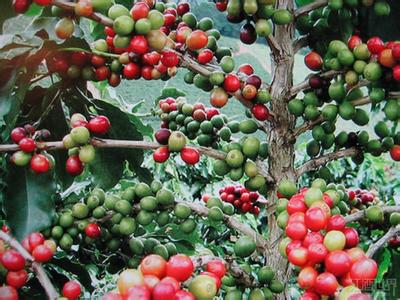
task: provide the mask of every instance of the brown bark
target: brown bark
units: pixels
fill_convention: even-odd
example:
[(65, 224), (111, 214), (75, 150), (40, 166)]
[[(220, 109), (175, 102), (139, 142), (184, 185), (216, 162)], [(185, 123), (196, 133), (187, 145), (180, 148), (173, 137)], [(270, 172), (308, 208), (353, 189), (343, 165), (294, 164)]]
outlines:
[[(279, 25), (275, 26), (274, 38), (280, 47), (271, 53), (272, 73), (273, 77), (270, 91), (272, 98), (272, 112), (276, 115), (271, 127), (273, 127), (268, 138), (269, 146), (269, 171), (274, 180), (278, 183), (285, 178), (292, 180), (296, 179), (294, 164), (294, 145), (290, 140), (286, 138), (287, 134), (293, 130), (295, 126), (295, 117), (288, 112), (287, 104), (290, 99), (293, 85), (294, 50), (293, 46), (294, 34), (294, 23), (287, 25)], [(279, 279), (286, 283), (290, 275), (287, 260), (280, 255), (278, 249), (279, 241), (282, 235), (282, 231), (278, 226), (273, 212), (271, 212), (268, 221), (269, 236), (271, 245), (265, 255), (266, 263), (276, 270)], [(293, 1), (287, 0), (278, 0), (276, 4), (277, 8), (283, 8), (293, 11)], [(275, 204), (276, 198), (277, 184), (269, 190), (268, 200)], [(282, 294), (279, 299), (289, 298)]]

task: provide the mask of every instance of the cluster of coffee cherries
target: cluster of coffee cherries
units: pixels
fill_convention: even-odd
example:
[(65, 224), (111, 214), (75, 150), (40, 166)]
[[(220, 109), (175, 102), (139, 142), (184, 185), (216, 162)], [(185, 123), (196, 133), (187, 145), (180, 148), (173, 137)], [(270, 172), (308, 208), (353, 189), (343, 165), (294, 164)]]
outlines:
[[(0, 287), (0, 299), (2, 295), (11, 295), (15, 298), (6, 298), (9, 299), (18, 299), (17, 290), (22, 287), (27, 283), (29, 275), (26, 267), (27, 263), (25, 258), (16, 250), (10, 248), (4, 241), (0, 240), (0, 264), (7, 272), (5, 278), (5, 282), (7, 285)], [(49, 261), (53, 256), (56, 250), (56, 245), (54, 241), (50, 239), (46, 240), (41, 233), (33, 232), (24, 239), (22, 241), (22, 245), (32, 256), (32, 257), (35, 262), (44, 263)]]
[(48, 171), (53, 167), (55, 162), (54, 157), (46, 152), (39, 149), (38, 144), (43, 141), (47, 140), (50, 136), (50, 132), (46, 129), (36, 130), (34, 126), (28, 124), (23, 127), (17, 127), (12, 130), (10, 135), (11, 139), (14, 143), (18, 144), (20, 150), (13, 153), (11, 157), (11, 162), (18, 166), (25, 166), (29, 164), (31, 169), (37, 174), (44, 173)]
[(68, 174), (75, 176), (80, 175), (84, 169), (84, 164), (89, 164), (95, 159), (95, 150), (94, 146), (90, 144), (90, 134), (103, 135), (107, 133), (111, 126), (110, 122), (106, 116), (98, 115), (91, 118), (88, 122), (84, 115), (76, 113), (71, 116), (70, 120), (71, 132), (65, 136), (62, 141), (64, 146), (68, 151), (69, 156), (66, 162), (66, 170)]
[(371, 205), (376, 202), (377, 202), (378, 198), (376, 192), (377, 191), (371, 191), (359, 189), (353, 189), (348, 191), (348, 196), (350, 204), (353, 207), (361, 208), (365, 208), (365, 206)]
[(285, 229), (286, 236), (280, 243), (279, 248), (282, 255), (288, 258), (290, 263), (300, 268), (297, 280), (300, 287), (307, 291), (302, 295), (303, 299), (309, 299), (312, 295), (316, 300), (321, 296), (334, 296), (340, 285), (361, 294), (360, 288), (364, 288), (372, 284), (378, 272), (378, 267), (375, 261), (367, 257), (363, 250), (358, 247), (359, 239), (357, 230), (351, 227), (347, 227), (345, 219), (341, 214), (332, 214), (332, 209), (337, 203), (336, 191), (328, 188), (323, 180), (317, 179), (312, 184), (310, 188), (305, 188), (297, 193), (295, 188), (285, 180), (279, 187), (281, 193), (289, 199), (286, 203), (285, 210), (280, 213), (279, 225)]
[[(250, 191), (241, 185), (231, 185), (223, 188), (219, 190), (219, 195), (221, 200), (225, 202), (233, 204), (237, 213), (245, 213), (249, 212), (257, 216), (260, 212), (260, 203), (256, 201), (258, 201), (260, 197), (259, 193), (255, 191)], [(207, 199), (203, 195), (203, 200)]]
[[(225, 275), (226, 271), (225, 264), (219, 260), (211, 260), (206, 265), (206, 271), (202, 271), (197, 275), (192, 278), (195, 271), (195, 266), (190, 257), (183, 254), (177, 254), (173, 256), (167, 261), (162, 257), (155, 254), (144, 257), (138, 269), (128, 269), (123, 271), (119, 276), (117, 283), (118, 290), (106, 293), (101, 299), (103, 300), (139, 298), (145, 300), (184, 300), (207, 299), (212, 299), (216, 296), (221, 285), (221, 278)], [(182, 282), (189, 282), (186, 290)]]
[[(224, 176), (228, 174), (231, 180), (236, 181), (240, 180), (245, 174), (248, 178), (245, 182), (246, 189), (253, 191), (257, 190), (261, 192), (265, 191), (266, 187), (266, 182), (264, 176), (260, 174), (260, 172), (255, 162), (258, 158), (263, 159), (267, 158), (268, 154), (268, 145), (265, 143), (261, 143), (259, 139), (253, 136), (245, 136), (237, 142), (232, 142), (223, 146), (222, 149), (226, 154), (225, 160), (217, 160), (214, 162), (213, 169), (216, 175), (220, 176)], [(251, 119), (241, 121), (242, 133), (244, 129), (248, 133), (247, 129), (253, 129), (253, 124), (257, 129), (257, 124)]]
[(216, 8), (221, 11), (227, 11), (227, 21), (234, 23), (240, 23), (247, 19), (247, 23), (243, 24), (240, 30), (240, 40), (246, 44), (251, 44), (255, 43), (258, 37), (266, 37), (272, 33), (273, 29), (272, 23), (279, 25), (284, 25), (292, 22), (293, 16), (291, 12), (285, 9), (274, 9), (275, 0), (260, 1), (252, 0), (239, 1), (237, 0), (216, 0)]

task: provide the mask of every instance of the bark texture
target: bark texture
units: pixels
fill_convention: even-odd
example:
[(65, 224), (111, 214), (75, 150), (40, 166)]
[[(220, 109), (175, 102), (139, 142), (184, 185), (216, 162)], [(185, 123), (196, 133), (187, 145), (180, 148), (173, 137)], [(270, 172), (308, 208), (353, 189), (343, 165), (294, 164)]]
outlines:
[[(288, 136), (293, 130), (295, 126), (295, 118), (289, 113), (287, 104), (291, 97), (291, 91), (293, 84), (294, 48), (293, 49), (294, 31), (294, 23), (287, 25), (281, 25), (275, 26), (275, 30), (273, 35), (278, 47), (272, 51), (271, 59), (272, 69), (272, 81), (270, 90), (272, 98), (272, 111), (275, 116), (269, 136), (268, 140), (269, 144), (269, 171), (274, 180), (278, 183), (285, 178), (296, 180), (296, 175), (294, 167), (294, 144)], [(268, 220), (268, 226), (270, 241), (270, 248), (265, 255), (266, 263), (276, 270), (279, 278), (286, 283), (290, 275), (287, 260), (280, 255), (278, 249), (279, 241), (282, 235), (282, 230), (278, 227), (274, 213), (274, 205)], [(278, 0), (276, 6), (284, 9), (293, 10), (293, 1), (287, 0)], [(270, 202), (275, 203), (277, 199), (276, 193), (278, 184), (277, 184), (269, 191), (268, 198)], [(287, 299), (289, 296), (281, 294), (278, 299)]]

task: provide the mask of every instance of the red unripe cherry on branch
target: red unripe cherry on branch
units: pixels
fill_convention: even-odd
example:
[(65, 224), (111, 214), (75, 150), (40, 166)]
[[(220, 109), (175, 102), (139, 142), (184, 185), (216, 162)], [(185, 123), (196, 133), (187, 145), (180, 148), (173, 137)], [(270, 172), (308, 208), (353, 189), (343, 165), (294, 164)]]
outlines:
[(144, 2), (137, 2), (132, 8), (130, 12), (132, 16), (132, 18), (136, 21), (140, 19), (145, 18), (147, 17), (150, 10), (149, 6)]
[(346, 243), (345, 247), (348, 248), (356, 247), (358, 245), (359, 241), (359, 237), (358, 233), (356, 229), (351, 227), (345, 227), (347, 228), (343, 229), (343, 234), (345, 235)]
[(13, 7), (15, 12), (19, 14), (22, 14), (26, 12), (29, 8), (29, 7), (32, 2), (32, 0), (13, 0)]
[(299, 285), (302, 289), (309, 289), (314, 287), (315, 285), (316, 279), (318, 275), (318, 272), (312, 267), (306, 267), (302, 269), (298, 275), (297, 280), (297, 281)]
[(327, 256), (325, 260), (325, 265), (326, 271), (330, 272), (336, 276), (342, 276), (349, 272), (352, 264), (352, 262), (349, 255), (344, 251), (340, 250), (336, 250), (331, 252), (327, 255)]
[(373, 54), (378, 54), (385, 49), (385, 45), (381, 38), (377, 37), (371, 37), (367, 42), (367, 46), (369, 51)]
[(317, 207), (312, 207), (307, 210), (305, 214), (305, 224), (309, 230), (314, 231), (319, 231), (325, 229), (327, 222), (327, 218), (326, 214), (321, 208)]
[[(220, 88), (215, 88), (212, 92), (210, 96), (210, 104), (215, 107), (220, 108), (224, 106), (225, 106), (228, 101), (228, 95), (224, 89)], [(207, 113), (207, 119), (209, 119), (210, 120), (212, 116), (210, 118), (209, 115), (212, 114), (208, 112), (211, 110), (208, 110)], [(215, 113), (215, 112), (216, 111), (212, 112)]]
[(213, 260), (209, 262), (208, 262), (206, 266), (206, 271), (209, 272), (213, 273), (219, 277), (222, 278), (226, 273), (226, 268), (224, 263), (220, 260)]
[(98, 238), (101, 234), (101, 230), (100, 226), (94, 223), (89, 223), (85, 228), (85, 233), (88, 237), (93, 238)]
[(30, 165), (32, 170), (36, 173), (44, 173), (48, 171), (50, 167), (50, 163), (48, 159), (45, 155), (40, 154), (36, 154), (31, 158)]
[(130, 42), (129, 49), (134, 53), (140, 55), (144, 54), (149, 52), (149, 47), (147, 39), (143, 36), (141, 35), (137, 35), (133, 37)]
[(301, 300), (320, 300), (320, 296), (316, 293), (311, 291), (307, 291), (298, 299)]
[(164, 51), (162, 54), (161, 59), (161, 63), (165, 66), (169, 68), (177, 66), (179, 62), (179, 58), (178, 56), (175, 52), (171, 51)]
[(290, 238), (294, 240), (303, 240), (307, 233), (307, 229), (304, 223), (298, 222), (292, 222), (288, 224), (286, 228), (286, 235)]
[(314, 243), (323, 243), (323, 239), (324, 239), (323, 235), (319, 232), (308, 232), (302, 243), (304, 247), (310, 247), (308, 246)]
[(97, 81), (101, 81), (105, 80), (109, 78), (111, 74), (111, 72), (108, 66), (99, 66), (95, 71), (95, 76)]
[(239, 73), (243, 73), (249, 76), (253, 74), (254, 72), (254, 68), (249, 64), (244, 64), (240, 65), (237, 72)]
[(209, 49), (203, 49), (198, 55), (197, 59), (200, 64), (205, 64), (209, 63), (212, 59), (214, 55), (212, 51)]
[(37, 232), (32, 232), (28, 237), (29, 249), (32, 250), (36, 248), (38, 246), (43, 244), (45, 240), (44, 236), (41, 233)]
[(141, 74), (141, 68), (136, 64), (132, 62), (131, 62), (124, 66), (123, 73), (123, 75), (128, 79), (139, 79)]
[(391, 49), (384, 49), (379, 53), (378, 58), (379, 63), (384, 66), (390, 68), (394, 67), (396, 64), (396, 60), (393, 56), (392, 51)]
[(249, 84), (255, 86), (257, 90), (261, 87), (262, 81), (260, 77), (257, 75), (253, 74), (249, 76), (246, 80), (246, 84)]
[(264, 121), (268, 119), (269, 115), (269, 111), (267, 107), (264, 105), (260, 103), (256, 103), (258, 104), (253, 105), (251, 109), (251, 111), (255, 118), (260, 121)]
[(187, 2), (182, 2), (178, 4), (177, 7), (176, 12), (177, 10), (177, 14), (181, 16), (190, 11), (190, 4)]
[(12, 271), (18, 271), (23, 269), (25, 265), (25, 260), (21, 254), (17, 251), (12, 249), (5, 251), (0, 258), (1, 263), (7, 270)]
[(316, 264), (320, 263), (324, 261), (329, 252), (328, 250), (323, 243), (313, 243), (308, 246), (309, 261)]
[(346, 223), (345, 218), (341, 215), (336, 215), (332, 216), (328, 219), (327, 224), (326, 230), (328, 231), (335, 230), (341, 231), (344, 230)]
[(400, 65), (395, 65), (397, 66), (393, 67), (393, 71), (392, 74), (394, 79), (399, 82), (400, 80)]
[(323, 64), (323, 60), (321, 56), (316, 52), (315, 51), (311, 51), (306, 55), (304, 59), (306, 66), (310, 69), (314, 71), (316, 71), (320, 70)]
[(192, 260), (187, 256), (182, 254), (178, 254), (173, 256), (169, 259), (169, 260), (167, 264), (167, 276), (170, 276), (176, 279), (181, 282), (186, 281), (192, 274), (194, 270), (194, 266)]
[(65, 283), (62, 290), (62, 295), (70, 300), (73, 300), (78, 299), (81, 293), (81, 287), (78, 281), (69, 281)]
[(289, 252), (288, 259), (288, 261), (292, 264), (296, 266), (304, 266), (308, 261), (308, 251), (306, 247), (301, 246), (296, 248), (295, 248)]
[(372, 284), (376, 277), (378, 270), (378, 268), (376, 262), (372, 259), (368, 258), (364, 258), (352, 264), (350, 271), (350, 276), (354, 283), (354, 284), (360, 288), (364, 288), (369, 286)]
[(180, 290), (175, 293), (175, 299), (173, 300), (195, 300), (195, 298), (192, 293), (189, 292), (185, 290)]
[(224, 90), (229, 93), (233, 93), (237, 91), (240, 87), (240, 81), (237, 75), (233, 74), (229, 74), (225, 76), (225, 77), (223, 85)]

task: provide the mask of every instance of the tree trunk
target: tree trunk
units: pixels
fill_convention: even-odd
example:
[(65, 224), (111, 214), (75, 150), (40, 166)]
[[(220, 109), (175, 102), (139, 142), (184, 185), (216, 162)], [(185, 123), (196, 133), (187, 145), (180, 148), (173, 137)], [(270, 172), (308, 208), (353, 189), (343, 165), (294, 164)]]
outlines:
[[(295, 118), (289, 113), (287, 104), (290, 99), (290, 90), (293, 85), (293, 77), (294, 55), (293, 43), (294, 37), (294, 23), (282, 26), (275, 26), (274, 38), (278, 49), (273, 49), (271, 57), (273, 78), (271, 86), (272, 106), (272, 111), (274, 115), (274, 120), (268, 140), (269, 144), (269, 172), (277, 183), (269, 192), (268, 197), (269, 201), (275, 203), (277, 199), (276, 193), (278, 184), (282, 179), (286, 178), (294, 181), (296, 178), (294, 166), (294, 159), (295, 151), (293, 142), (288, 139), (288, 134), (294, 129), (295, 123)], [(268, 264), (276, 270), (279, 279), (286, 283), (290, 275), (287, 260), (280, 255), (278, 249), (279, 241), (283, 231), (277, 225), (273, 207), (268, 220), (268, 225), (271, 248), (266, 255), (266, 260)], [(277, 8), (283, 8), (293, 11), (293, 1), (289, 0), (277, 0)], [(288, 299), (289, 297), (282, 294), (278, 297), (281, 299)]]

